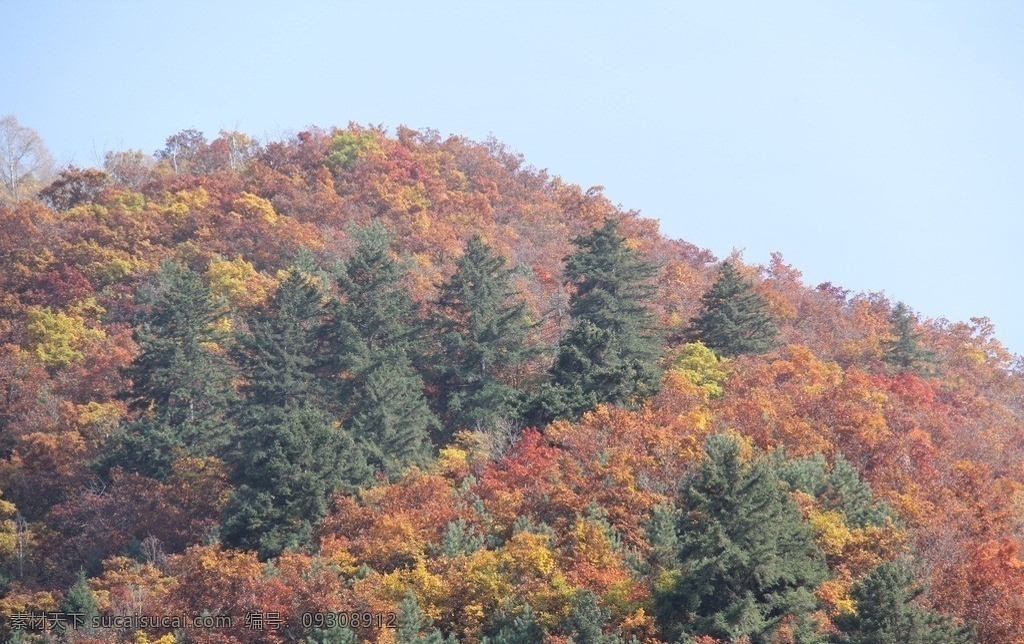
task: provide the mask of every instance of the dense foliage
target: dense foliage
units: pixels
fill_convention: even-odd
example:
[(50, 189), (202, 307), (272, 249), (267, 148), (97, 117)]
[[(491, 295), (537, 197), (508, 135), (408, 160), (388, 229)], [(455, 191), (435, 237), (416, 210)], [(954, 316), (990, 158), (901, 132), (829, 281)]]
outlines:
[(530, 166), (500, 145), (410, 130), (349, 127), (260, 143), (238, 132), (175, 134), (155, 156), (132, 150), (108, 154), (103, 168), (67, 168), (52, 178), (28, 169), (7, 182), (0, 209), (0, 635), (18, 642), (51, 637), (21, 620), (43, 614), (231, 617), (233, 625), (135, 625), (64, 630), (61, 637), (82, 641), (311, 642), (710, 642), (1024, 641), (1024, 570), (1020, 532), (1024, 483), (1024, 380), (1021, 363), (998, 343), (988, 321), (923, 320), (877, 293), (853, 295), (828, 283), (811, 288), (777, 254), (767, 267), (717, 259), (690, 244), (661, 237), (654, 223)]

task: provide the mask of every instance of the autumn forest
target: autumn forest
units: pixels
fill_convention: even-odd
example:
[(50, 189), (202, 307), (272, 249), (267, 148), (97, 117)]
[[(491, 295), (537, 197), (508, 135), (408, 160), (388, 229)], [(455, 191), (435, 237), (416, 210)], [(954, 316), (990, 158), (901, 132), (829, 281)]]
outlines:
[[(657, 223), (538, 169), (494, 139), (479, 142), (429, 131), (350, 125), (261, 142), (239, 132), (178, 132), (155, 155), (133, 149), (107, 153), (101, 167), (44, 169), (6, 151), (0, 189), (0, 639), (13, 642), (575, 643), (1024, 642), (1024, 364), (999, 343), (988, 320), (923, 319), (908, 304), (826, 283), (811, 286), (779, 253), (761, 266), (661, 236)], [(3, 136), (31, 134), (7, 116)]]

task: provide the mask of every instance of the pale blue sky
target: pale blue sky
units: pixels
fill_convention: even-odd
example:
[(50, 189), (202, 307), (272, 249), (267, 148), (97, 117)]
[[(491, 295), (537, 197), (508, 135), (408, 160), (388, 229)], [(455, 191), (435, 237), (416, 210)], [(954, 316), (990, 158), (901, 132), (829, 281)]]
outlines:
[(429, 2), (71, 2), (0, 0), (0, 115), (10, 113), (41, 134), (59, 161), (94, 165), (106, 150), (132, 148), (155, 152), (170, 134), (193, 127), (214, 138), (219, 129), (238, 129), (260, 138), (279, 138), (309, 125), (402, 124), (481, 139), (493, 134), (535, 164), (585, 188), (599, 183), (614, 202), (661, 220), (664, 233), (709, 248), (720, 257), (739, 247), (749, 262), (766, 263), (776, 249), (813, 284), (828, 280), (854, 290), (883, 291), (928, 317), (991, 317), (1003, 342), (1024, 353), (1024, 251), (1024, 2)]

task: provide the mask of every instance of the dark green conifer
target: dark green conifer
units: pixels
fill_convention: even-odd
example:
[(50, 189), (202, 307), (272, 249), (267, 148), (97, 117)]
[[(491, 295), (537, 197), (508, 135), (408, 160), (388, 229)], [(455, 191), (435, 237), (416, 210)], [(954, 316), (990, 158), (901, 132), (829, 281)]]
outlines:
[(822, 495), (826, 509), (837, 509), (845, 514), (850, 525), (859, 529), (870, 525), (880, 526), (885, 524), (886, 520), (894, 517), (892, 510), (885, 501), (875, 497), (870, 484), (851, 463), (838, 453), (827, 477), (827, 486)]
[(526, 343), (529, 324), (524, 303), (514, 301), (516, 294), (510, 283), (512, 271), (505, 267), (505, 258), (493, 253), (477, 234), (468, 240), (463, 255), (456, 263), (456, 272), (441, 287), (435, 322), (439, 338), (434, 382), (448, 435), (460, 429), (478, 429), (509, 418), (517, 413), (518, 390), (511, 384), (513, 374), (529, 355)]
[(883, 343), (884, 351), (883, 360), (896, 373), (908, 371), (914, 371), (926, 375), (935, 358), (934, 352), (922, 346), (920, 342), (921, 334), (914, 328), (915, 319), (911, 311), (904, 303), (900, 302), (893, 309), (890, 316), (891, 331), (894, 338)]
[(89, 586), (84, 571), (79, 571), (76, 583), (71, 587), (61, 603), (60, 610), (65, 616), (66, 632), (72, 632), (85, 634), (94, 632), (93, 620), (98, 614), (98, 604), (95, 594)]
[(545, 631), (538, 622), (532, 609), (527, 603), (518, 615), (511, 616), (503, 612), (497, 613), (493, 619), (495, 635), (483, 638), (482, 644), (534, 644), (545, 641)]
[(665, 503), (655, 507), (647, 524), (647, 538), (651, 548), (651, 553), (649, 559), (650, 565), (655, 569), (668, 569), (678, 566), (679, 546), (679, 539), (677, 531), (678, 513), (676, 509), (669, 504)]
[(230, 335), (218, 329), (218, 321), (227, 313), (223, 303), (214, 297), (200, 275), (167, 260), (154, 278), (137, 296), (147, 309), (134, 335), (142, 351), (125, 372), (132, 382), (129, 396), (129, 408), (142, 413), (140, 418), (114, 435), (105, 466), (119, 465), (151, 477), (162, 478), (169, 474), (172, 461), (182, 452), (202, 456), (217, 454), (229, 443), (231, 431), (228, 414), (235, 395), (232, 386), (233, 369), (226, 355)]
[(354, 255), (341, 266), (337, 282), (341, 299), (335, 310), (333, 327), (327, 335), (334, 361), (333, 368), (342, 376), (337, 398), (348, 417), (345, 423), (373, 466), (390, 474), (396, 474), (408, 465), (422, 462), (433, 451), (429, 434), (440, 426), (425, 398), (423, 380), (414, 367), (421, 345), (414, 332), (417, 324), (411, 299), (401, 282), (405, 272), (389, 254), (390, 236), (380, 224), (358, 232), (359, 245)]
[(249, 322), (251, 334), (241, 341), (240, 361), (248, 382), (244, 389), (247, 396), (239, 413), (237, 438), (229, 454), (233, 481), (237, 486), (226, 511), (222, 534), (226, 543), (258, 551), (263, 557), (275, 556), (285, 549), (310, 545), (313, 527), (327, 512), (332, 495), (340, 489), (351, 489), (369, 479), (363, 454), (351, 436), (331, 417), (325, 406), (317, 373), (319, 332), (324, 322), (323, 297), (315, 281), (294, 268), (262, 311)]
[(603, 226), (573, 240), (578, 250), (566, 259), (566, 279), (575, 289), (570, 301), (570, 314), (575, 319), (585, 319), (599, 328), (610, 331), (619, 339), (624, 355), (643, 359), (656, 359), (661, 351), (651, 332), (654, 328), (653, 313), (650, 306), (656, 291), (650, 280), (657, 274), (657, 268), (626, 244), (626, 239), (619, 234), (617, 222), (608, 218)]
[[(142, 351), (126, 372), (132, 382), (131, 409), (152, 411), (155, 417), (175, 427), (190, 427), (194, 434), (202, 434), (206, 423), (213, 422), (225, 413), (232, 394), (230, 383), (232, 371), (224, 350), (230, 338), (217, 324), (226, 314), (225, 303), (214, 297), (200, 275), (189, 269), (167, 261), (147, 288), (140, 292), (139, 299), (149, 309), (135, 335)], [(194, 436), (195, 441), (209, 440), (205, 437)]]
[(577, 418), (598, 403), (630, 405), (656, 392), (661, 374), (658, 364), (661, 354), (660, 334), (656, 326), (651, 304), (656, 290), (650, 281), (658, 269), (626, 244), (613, 220), (607, 220), (603, 226), (574, 240), (578, 250), (567, 259), (566, 280), (575, 290), (569, 302), (574, 325), (559, 343), (558, 355), (551, 370), (552, 382), (543, 388), (534, 409), (533, 420), (542, 422), (557, 418)]
[(429, 435), (439, 424), (429, 408), (423, 393), (423, 382), (399, 346), (388, 350), (382, 349), (374, 352), (372, 362), (358, 374), (349, 405), (350, 416), (348, 428), (366, 454), (367, 460), (373, 467), (392, 475), (397, 474), (410, 465), (423, 463), (432, 451)]
[(818, 499), (826, 509), (842, 511), (851, 527), (860, 528), (870, 525), (881, 526), (894, 515), (887, 504), (874, 496), (871, 486), (842, 454), (837, 454), (830, 469), (824, 455), (816, 454), (800, 459), (787, 459), (781, 450), (774, 453), (772, 458), (780, 479), (786, 481), (792, 489), (802, 491)]
[(312, 403), (324, 404), (324, 388), (316, 370), (322, 361), (318, 341), (325, 323), (324, 295), (316, 281), (304, 272), (293, 268), (279, 285), (268, 306), (249, 321), (249, 334), (241, 339), (239, 360), (248, 379), (246, 390), (248, 404), (282, 407), (290, 407)]
[[(108, 447), (105, 454), (100, 456), (95, 466), (104, 476), (115, 466), (153, 478), (162, 480), (171, 474), (174, 460), (188, 453), (180, 428), (151, 417), (144, 416), (126, 423), (108, 438)], [(212, 450), (200, 448), (194, 452), (205, 454)], [(229, 439), (221, 441), (218, 436), (217, 447), (223, 449), (221, 443)]]
[(616, 400), (628, 400), (637, 374), (630, 364), (623, 362), (616, 353), (611, 332), (599, 328), (588, 321), (581, 321), (573, 325), (560, 342), (557, 356), (551, 370), (553, 381), (543, 385), (537, 398), (532, 420), (541, 423), (558, 418), (575, 419), (601, 402)]
[(698, 315), (692, 320), (689, 335), (691, 340), (701, 342), (722, 356), (729, 357), (745, 354), (757, 354), (766, 352), (775, 346), (777, 329), (768, 309), (767, 303), (727, 260), (721, 265), (718, 276), (711, 289), (702, 296), (702, 307)]
[(337, 625), (333, 627), (325, 629), (314, 629), (304, 641), (304, 644), (358, 644), (359, 640), (351, 628), (341, 625)]
[(396, 634), (396, 644), (445, 644), (445, 638), (439, 629), (433, 627), (433, 621), (421, 612), (413, 590), (409, 590), (399, 605), (398, 620), (398, 626)]
[(462, 517), (458, 521), (449, 523), (442, 538), (440, 551), (448, 558), (454, 558), (461, 555), (469, 556), (484, 546), (485, 538), (477, 533)]
[[(383, 224), (376, 222), (354, 233), (358, 245), (355, 253), (338, 268), (336, 282), (342, 298), (336, 318), (340, 324), (337, 330), (338, 340), (357, 339), (362, 346), (362, 353), (397, 347), (410, 351), (416, 324), (412, 299), (402, 282), (405, 272), (403, 266), (390, 253), (391, 235)], [(342, 354), (340, 358), (349, 359), (350, 355)]]
[(680, 521), (678, 525), (680, 569), (670, 588), (659, 592), (656, 598), (657, 616), (662, 629), (671, 637), (707, 635), (723, 639), (749, 638), (757, 644), (771, 641), (781, 621), (790, 615), (799, 622), (806, 621), (816, 605), (813, 590), (828, 576), (824, 561), (800, 512), (778, 480), (767, 459), (756, 455), (750, 460), (743, 459), (739, 440), (725, 435), (710, 436), (706, 448), (707, 456), (696, 472), (683, 483)]
[(925, 589), (914, 581), (913, 568), (907, 560), (881, 564), (865, 578), (856, 584), (851, 594), (857, 605), (856, 613), (838, 616), (836, 623), (840, 630), (839, 642), (853, 644), (964, 644), (975, 641), (972, 628), (957, 624), (950, 618), (924, 606), (918, 601)]
[(623, 644), (622, 637), (616, 634), (604, 634), (604, 627), (610, 616), (608, 611), (600, 607), (597, 596), (589, 590), (582, 590), (576, 594), (572, 601), (569, 615), (566, 624), (566, 630), (573, 644)]
[(232, 455), (233, 480), (237, 486), (226, 509), (222, 533), (224, 542), (230, 545), (258, 551), (262, 558), (275, 556), (284, 550), (305, 547), (312, 542), (313, 528), (328, 512), (333, 494), (338, 491), (352, 491), (370, 479), (362, 452), (351, 437), (328, 415), (311, 404), (290, 407), (264, 407), (251, 410), (242, 427)]

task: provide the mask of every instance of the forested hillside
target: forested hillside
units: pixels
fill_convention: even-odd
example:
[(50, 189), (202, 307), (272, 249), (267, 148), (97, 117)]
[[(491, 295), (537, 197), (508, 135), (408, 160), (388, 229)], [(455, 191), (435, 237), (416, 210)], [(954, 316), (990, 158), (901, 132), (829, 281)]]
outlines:
[[(252, 642), (576, 642), (1024, 642), (1024, 373), (983, 318), (966, 323), (920, 319), (908, 305), (828, 284), (810, 285), (779, 254), (762, 267), (660, 236), (656, 223), (535, 168), (497, 142), (353, 125), (261, 144), (239, 132), (174, 134), (156, 155), (130, 150), (107, 154), (103, 168), (67, 168), (23, 194), (9, 188), (0, 199), (0, 636), (14, 640)], [(116, 622), (115, 616), (231, 618), (231, 623)]]

